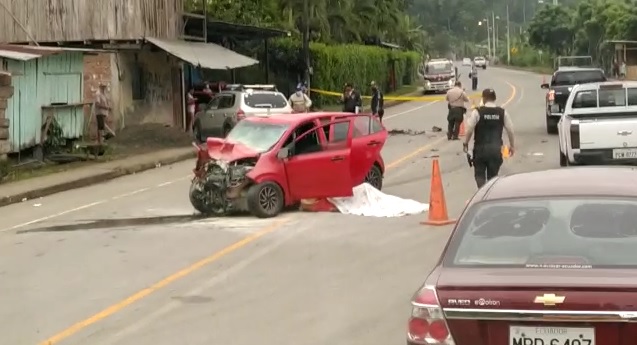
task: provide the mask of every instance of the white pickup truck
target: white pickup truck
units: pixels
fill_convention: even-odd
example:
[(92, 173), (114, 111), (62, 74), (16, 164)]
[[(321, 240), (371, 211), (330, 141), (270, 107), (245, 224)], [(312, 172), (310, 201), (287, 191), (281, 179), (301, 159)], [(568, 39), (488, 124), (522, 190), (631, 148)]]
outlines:
[(560, 166), (594, 164), (637, 164), (637, 82), (626, 81), (620, 82), (613, 81), (597, 83), (575, 85), (566, 103), (564, 112), (559, 121), (558, 126), (560, 157)]

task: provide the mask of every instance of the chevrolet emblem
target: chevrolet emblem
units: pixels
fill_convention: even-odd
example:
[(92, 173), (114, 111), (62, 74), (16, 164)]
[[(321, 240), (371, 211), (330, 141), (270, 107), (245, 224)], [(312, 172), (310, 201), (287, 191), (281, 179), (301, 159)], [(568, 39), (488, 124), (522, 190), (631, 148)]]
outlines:
[(534, 302), (534, 303), (543, 304), (546, 306), (554, 306), (558, 304), (560, 304), (564, 302), (565, 298), (564, 296), (558, 296), (554, 294), (544, 294), (543, 296), (539, 296), (535, 297)]

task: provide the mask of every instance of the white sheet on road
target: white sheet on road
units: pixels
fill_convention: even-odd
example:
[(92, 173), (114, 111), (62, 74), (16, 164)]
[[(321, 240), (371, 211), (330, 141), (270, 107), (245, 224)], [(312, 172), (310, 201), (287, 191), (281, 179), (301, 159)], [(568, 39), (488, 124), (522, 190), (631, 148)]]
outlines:
[(327, 198), (341, 213), (355, 215), (377, 217), (398, 217), (402, 216), (422, 213), (428, 211), (430, 204), (421, 203), (414, 200), (404, 199), (383, 193), (367, 183), (363, 183), (353, 189), (353, 196), (349, 197), (335, 198)]

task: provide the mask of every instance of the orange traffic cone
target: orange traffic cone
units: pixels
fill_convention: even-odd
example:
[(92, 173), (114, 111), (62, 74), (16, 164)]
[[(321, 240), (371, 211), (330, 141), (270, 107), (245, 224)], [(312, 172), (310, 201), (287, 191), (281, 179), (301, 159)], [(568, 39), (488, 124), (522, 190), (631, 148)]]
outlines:
[(421, 224), (426, 225), (442, 226), (452, 224), (456, 222), (456, 220), (449, 219), (448, 214), (441, 175), (439, 165), (438, 159), (434, 158), (432, 167), (432, 171), (430, 193), (430, 199), (428, 217), (427, 221), (422, 221)]
[(459, 132), (459, 136), (465, 136), (465, 127), (464, 122), (463, 120), (460, 124)]
[(503, 145), (501, 151), (503, 159), (504, 158), (510, 158), (511, 154), (510, 153), (509, 147), (507, 145)]

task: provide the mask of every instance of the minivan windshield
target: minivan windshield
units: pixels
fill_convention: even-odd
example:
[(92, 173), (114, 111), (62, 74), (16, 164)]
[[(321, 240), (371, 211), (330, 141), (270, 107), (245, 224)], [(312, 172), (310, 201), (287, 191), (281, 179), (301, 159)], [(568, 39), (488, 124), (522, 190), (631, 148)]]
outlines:
[(253, 121), (249, 118), (239, 122), (230, 132), (226, 138), (229, 142), (233, 142), (241, 144), (251, 149), (260, 153), (267, 152), (278, 142), (289, 127), (287, 124), (278, 124), (266, 123), (259, 121)]
[(637, 198), (622, 199), (616, 198), (590, 198), (560, 198), (486, 202), (477, 204), (470, 209), (454, 234), (449, 248), (445, 256), (444, 264), (450, 266), (483, 267), (564, 268), (592, 268), (605, 267), (614, 268), (637, 267), (637, 257), (634, 253), (637, 246)]
[(430, 63), (426, 64), (425, 71), (426, 75), (427, 74), (451, 73), (453, 69), (453, 64), (449, 63), (442, 62), (439, 62), (435, 63)]

